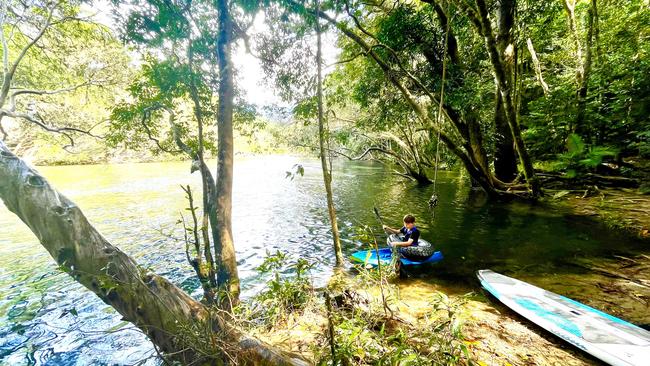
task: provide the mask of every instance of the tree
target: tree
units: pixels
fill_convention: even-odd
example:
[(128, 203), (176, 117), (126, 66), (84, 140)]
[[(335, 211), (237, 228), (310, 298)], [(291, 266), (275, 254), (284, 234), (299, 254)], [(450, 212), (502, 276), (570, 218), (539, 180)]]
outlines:
[(534, 171), (531, 159), (524, 143), (519, 122), (519, 115), (515, 105), (512, 90), (512, 85), (508, 83), (507, 69), (502, 57), (499, 53), (497, 43), (492, 28), (487, 5), (484, 0), (476, 0), (476, 8), (462, 1), (458, 2), (472, 22), (478, 33), (482, 35), (485, 41), (485, 45), (493, 71), (508, 124), (510, 128), (518, 155), (524, 170), (524, 174), (534, 197), (539, 194), (539, 183)]
[[(203, 209), (200, 229), (202, 235), (193, 235), (192, 242), (196, 248), (194, 257), (190, 261), (203, 286), (205, 300), (210, 303), (215, 301), (222, 307), (228, 309), (239, 300), (239, 283), (231, 223), (232, 197), (234, 87), (230, 50), (233, 39), (233, 22), (227, 5), (219, 1), (212, 3), (171, 3), (154, 1), (145, 4), (135, 3), (124, 24), (124, 37), (148, 52), (162, 52), (162, 57), (148, 56), (139, 80), (130, 87), (134, 102), (122, 104), (114, 110), (110, 140), (114, 144), (124, 143), (138, 148), (143, 140), (152, 140), (155, 148), (168, 152), (185, 154), (193, 160), (194, 170), (201, 172)], [(177, 123), (176, 115), (186, 109), (188, 102), (192, 106), (194, 127)], [(218, 159), (216, 181), (205, 161), (205, 150), (216, 150)], [(212, 141), (207, 124), (217, 124), (217, 142)], [(212, 14), (218, 14), (218, 23), (213, 23)], [(190, 131), (195, 131), (195, 136), (190, 136)]]
[[(327, 201), (328, 212), (331, 224), (334, 248), (337, 266), (343, 266), (343, 260), (336, 213), (333, 200), (332, 186), (331, 163), (328, 165), (327, 156), (330, 156), (329, 152), (326, 153), (325, 140), (329, 138), (329, 131), (325, 131), (325, 115), (323, 101), (322, 59), (322, 48), (320, 18), (315, 18), (315, 26), (317, 42), (316, 60), (317, 68), (317, 98), (319, 141), (320, 156)], [(319, 0), (315, 0), (315, 8), (320, 9)]]
[[(451, 130), (434, 122), (435, 109), (430, 106), (439, 105), (439, 94), (431, 86), (437, 79), (439, 67), (438, 61), (444, 56), (422, 50), (431, 50), (430, 40), (414, 37), (406, 42), (400, 32), (408, 32), (400, 21), (417, 13), (419, 9), (409, 4), (399, 4), (394, 8), (388, 8), (379, 3), (361, 3), (343, 2), (333, 6), (347, 14), (347, 20), (337, 20), (325, 11), (319, 11), (319, 16), (334, 26), (354, 45), (346, 56), (355, 59), (360, 56), (366, 56), (389, 83), (398, 90), (407, 104), (428, 129), (440, 135), (440, 139), (447, 147), (463, 164), (473, 179), (491, 195), (511, 193), (521, 189), (521, 185), (504, 183), (495, 177), (489, 166), (478, 114), (470, 103), (465, 103), (466, 107), (460, 110), (448, 103), (444, 103), (441, 110), (446, 121), (450, 122)], [(298, 2), (289, 2), (297, 9), (310, 13), (315, 12)], [(523, 151), (521, 161), (528, 161), (527, 168), (528, 173), (533, 170), (529, 160)], [(449, 55), (457, 59), (457, 52), (452, 46), (458, 42), (451, 40), (452, 49)], [(436, 78), (431, 79), (431, 74), (422, 74), (422, 70), (433, 70)], [(510, 127), (515, 129), (514, 135), (519, 124), (511, 123)], [(534, 174), (529, 174), (530, 183), (534, 183)], [(523, 141), (519, 141), (520, 150), (525, 149)], [(516, 115), (508, 120), (516, 121)], [(511, 102), (512, 97), (504, 98)], [(514, 112), (514, 108), (505, 109)], [(367, 15), (367, 20), (362, 16)]]
[[(589, 9), (587, 12), (587, 33), (584, 45), (580, 40), (580, 36), (577, 27), (576, 14), (575, 16), (576, 1), (564, 0), (563, 4), (566, 12), (569, 31), (573, 40), (575, 51), (575, 57), (577, 61), (576, 72), (576, 116), (575, 125), (571, 128), (572, 132), (581, 131), (583, 135), (590, 133), (590, 129), (585, 125), (586, 102), (589, 80), (591, 74), (593, 53), (592, 48), (594, 38), (594, 34), (598, 34), (598, 9), (596, 0), (591, 0)], [(584, 58), (583, 55), (583, 46), (584, 48)]]
[[(71, 149), (79, 136), (90, 136), (96, 139), (96, 133), (90, 131), (104, 122), (106, 111), (114, 93), (123, 82), (126, 73), (120, 72), (128, 61), (127, 56), (106, 27), (96, 24), (88, 17), (79, 14), (80, 2), (74, 1), (69, 2), (47, 1), (37, 7), (33, 4), (16, 1), (3, 1), (0, 7), (0, 40), (2, 55), (2, 85), (0, 89), (0, 134), (4, 140), (24, 149), (32, 145), (41, 132), (57, 135), (66, 147)], [(97, 103), (92, 106), (76, 100), (81, 99)], [(12, 134), (11, 122), (16, 126)], [(61, 103), (65, 103), (65, 108), (61, 108)]]
[[(166, 358), (184, 363), (197, 363), (220, 364), (226, 362), (260, 364), (305, 364), (301, 360), (250, 337), (233, 325), (227, 314), (196, 301), (165, 279), (138, 266), (136, 262), (110, 243), (93, 227), (75, 204), (53, 188), (46, 179), (11, 152), (4, 142), (0, 141), (0, 197), (10, 211), (14, 213), (28, 226), (65, 272), (97, 295), (145, 333)], [(189, 81), (182, 85), (172, 82), (166, 93), (161, 93), (160, 84), (148, 84), (141, 79), (134, 83), (132, 91), (139, 90), (143, 92), (139, 103), (124, 107), (118, 114), (128, 121), (128, 111), (144, 115), (139, 125), (162, 150), (166, 148), (151, 134), (151, 116), (157, 113), (167, 113), (170, 121), (170, 132), (180, 150), (192, 155), (202, 173), (208, 171), (202, 159), (202, 97), (198, 81), (193, 78), (192, 63), (188, 62), (183, 74)], [(39, 94), (36, 90), (14, 88), (11, 84), (21, 63), (33, 49), (46, 50), (53, 45), (43, 42), (47, 31), (68, 21), (78, 21), (77, 9), (65, 3), (47, 3), (45, 10), (25, 5), (25, 13), (32, 12), (42, 17), (29, 20), (42, 20), (43, 24), (35, 29), (35, 34), (13, 62), (9, 62), (8, 41), (3, 26), (2, 31), (4, 68), (3, 99), (11, 101), (8, 109), (2, 109), (2, 116), (18, 117), (48, 126), (45, 122), (28, 115), (24, 117), (13, 110), (15, 97), (22, 94)], [(188, 146), (179, 138), (185, 132), (174, 120), (173, 99), (187, 94), (199, 105), (194, 111), (198, 122), (198, 146)], [(147, 69), (149, 80), (161, 81), (172, 75), (170, 65), (163, 62)], [(83, 132), (66, 127), (48, 129), (49, 132), (64, 133), (72, 145), (75, 141), (71, 132)], [(235, 277), (222, 276), (222, 281), (233, 292), (233, 284), (239, 285)], [(228, 104), (228, 91), (232, 105), (232, 73), (230, 86), (221, 102)], [(204, 197), (205, 206), (210, 208), (211, 192), (208, 188)], [(230, 41), (227, 35), (221, 37), (220, 44), (226, 48)], [(232, 115), (232, 107), (222, 109), (225, 118)], [(16, 29), (23, 27), (25, 18), (16, 19)], [(2, 21), (6, 21), (7, 5), (3, 3)], [(205, 174), (204, 185), (211, 182)], [(226, 205), (225, 217), (230, 214)], [(144, 102), (150, 102), (150, 106), (144, 107)], [(229, 192), (227, 183), (223, 192)], [(221, 226), (227, 228), (229, 221)], [(228, 267), (220, 271), (227, 273)]]
[(219, 124), (218, 135), (218, 141), (219, 145), (216, 194), (216, 213), (218, 218), (217, 231), (215, 238), (218, 268), (218, 281), (226, 285), (229, 293), (237, 300), (239, 293), (239, 280), (237, 274), (236, 260), (232, 235), (232, 193), (233, 171), (233, 104), (234, 92), (233, 75), (234, 71), (231, 56), (231, 51), (233, 40), (233, 21), (230, 12), (229, 5), (226, 0), (216, 0), (216, 8), (218, 12), (219, 31), (217, 41), (217, 53), (220, 77), (218, 96), (218, 103), (217, 119)]

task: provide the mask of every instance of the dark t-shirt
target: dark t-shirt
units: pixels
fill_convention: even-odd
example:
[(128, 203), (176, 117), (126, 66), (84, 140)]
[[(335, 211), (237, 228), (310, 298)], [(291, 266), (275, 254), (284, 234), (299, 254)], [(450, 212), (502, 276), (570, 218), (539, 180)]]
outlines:
[(420, 232), (415, 226), (410, 230), (405, 227), (401, 227), (400, 231), (404, 236), (404, 241), (408, 241), (409, 239), (413, 239), (413, 244), (412, 242), (411, 246), (418, 246), (418, 241), (420, 236)]

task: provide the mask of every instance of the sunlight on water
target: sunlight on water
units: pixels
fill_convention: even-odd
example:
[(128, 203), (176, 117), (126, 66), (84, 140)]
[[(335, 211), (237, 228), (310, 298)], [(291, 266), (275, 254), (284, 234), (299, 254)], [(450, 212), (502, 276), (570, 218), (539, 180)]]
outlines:
[[(418, 280), (430, 283), (443, 282), (446, 289), (454, 284), (463, 291), (474, 286), (473, 274), (476, 269), (488, 267), (513, 271), (525, 270), (527, 275), (562, 272), (564, 259), (577, 254), (596, 255), (633, 248), (637, 243), (619, 237), (589, 223), (522, 203), (485, 205), (485, 198), (478, 194), (470, 194), (464, 179), (453, 173), (441, 172), (438, 184), (439, 205), (434, 219), (426, 204), (433, 187), (418, 187), (393, 175), (379, 164), (338, 162), (334, 166), (334, 191), (345, 253), (349, 253), (362, 247), (353, 237), (355, 227), (370, 223), (379, 231), (372, 209), (374, 204), (379, 208), (388, 224), (399, 227), (402, 215), (408, 212), (415, 214), (424, 237), (443, 251), (446, 259), (440, 266), (414, 274)], [(132, 364), (142, 360), (147, 364), (159, 364), (148, 340), (94, 295), (60, 271), (26, 226), (3, 207), (0, 212), (0, 363), (9, 365), (38, 364)], [(198, 298), (200, 294), (199, 286), (186, 262), (182, 243), (169, 237), (182, 237), (182, 232), (176, 222), (186, 206), (180, 185), (190, 184), (198, 195), (200, 185), (198, 173), (190, 175), (188, 162), (54, 167), (40, 167), (40, 171), (55, 186), (79, 205), (90, 220), (109, 240), (145, 266), (168, 278)], [(248, 298), (266, 285), (254, 270), (262, 261), (266, 252), (284, 251), (293, 259), (303, 257), (317, 264), (312, 273), (316, 284), (323, 284), (329, 276), (334, 260), (319, 161), (286, 156), (264, 156), (238, 159), (235, 166), (233, 224), (243, 295)], [(296, 163), (304, 164), (305, 176), (287, 180), (284, 173)]]

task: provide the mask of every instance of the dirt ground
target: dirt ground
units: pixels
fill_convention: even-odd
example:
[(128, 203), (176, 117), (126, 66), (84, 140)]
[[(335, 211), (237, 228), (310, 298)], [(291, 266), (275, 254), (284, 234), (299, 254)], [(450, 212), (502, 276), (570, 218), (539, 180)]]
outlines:
[[(469, 297), (463, 308), (462, 316), (465, 320), (464, 333), (467, 345), (472, 353), (474, 362), (480, 365), (492, 365), (499, 366), (514, 365), (601, 365), (598, 361), (579, 351), (518, 315), (500, 304), (496, 300), (488, 298), (481, 293), (477, 293)], [(415, 321), (419, 315), (419, 311), (424, 311), (428, 302), (438, 291), (442, 291), (453, 297), (463, 296), (463, 290), (457, 288), (453, 290), (419, 280), (410, 280), (400, 284), (400, 315)]]
[[(464, 322), (463, 331), (465, 342), (471, 352), (473, 364), (494, 366), (569, 365), (604, 365), (599, 361), (577, 349), (528, 321), (483, 293), (470, 293), (471, 289), (455, 286), (449, 287), (419, 279), (407, 279), (399, 282), (399, 299), (395, 304), (396, 315), (408, 323), (415, 324), (431, 309), (430, 302), (439, 292), (443, 292), (452, 299), (465, 299), (459, 315)], [(312, 308), (301, 316), (292, 318), (285, 324), (259, 336), (269, 342), (313, 360), (314, 345), (327, 346), (325, 333), (327, 329), (327, 319)]]

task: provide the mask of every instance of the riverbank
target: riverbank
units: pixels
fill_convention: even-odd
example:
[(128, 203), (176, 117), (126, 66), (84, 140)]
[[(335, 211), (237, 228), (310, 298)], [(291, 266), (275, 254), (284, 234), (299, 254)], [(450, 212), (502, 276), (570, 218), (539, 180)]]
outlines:
[(638, 190), (621, 188), (617, 189), (592, 189), (568, 191), (559, 191), (546, 201), (579, 216), (591, 217), (596, 221), (604, 224), (612, 230), (624, 232), (645, 240), (650, 240), (650, 194), (641, 194)]
[[(377, 364), (390, 364), (391, 353), (402, 352), (401, 361), (410, 360), (416, 364), (420, 361), (430, 362), (439, 361), (438, 357), (448, 357), (443, 364), (452, 365), (509, 365), (518, 366), (541, 365), (592, 365), (601, 363), (592, 357), (531, 323), (483, 293), (455, 285), (449, 286), (419, 279), (403, 280), (383, 289), (391, 312), (387, 314), (382, 307), (382, 296), (379, 288), (350, 279), (354, 287), (355, 306), (348, 302), (344, 308), (334, 309), (338, 315), (332, 321), (335, 353), (342, 364), (354, 365)], [(330, 325), (325, 307), (322, 302), (317, 300), (300, 312), (291, 313), (287, 318), (267, 329), (254, 331), (256, 336), (282, 348), (298, 354), (316, 364), (326, 363), (330, 356), (332, 341), (328, 335)], [(351, 317), (361, 318), (359, 324), (351, 325)], [(340, 312), (350, 312), (349, 317), (340, 317)]]
[[(143, 142), (140, 148), (135, 149), (122, 146), (109, 147), (103, 139), (97, 139), (87, 136), (80, 136), (75, 142), (74, 146), (65, 147), (68, 140), (64, 143), (40, 138), (26, 138), (16, 142), (8, 143), (9, 148), (16, 154), (33, 165), (44, 166), (91, 165), (102, 164), (173, 162), (188, 159), (186, 154), (172, 154), (161, 151), (148, 141)], [(289, 149), (287, 144), (276, 136), (276, 131), (279, 127), (272, 125), (266, 125), (260, 129), (243, 134), (235, 130), (234, 134), (235, 144), (235, 155), (257, 155), (298, 154), (295, 148)], [(209, 159), (215, 155), (206, 150), (205, 156)]]

